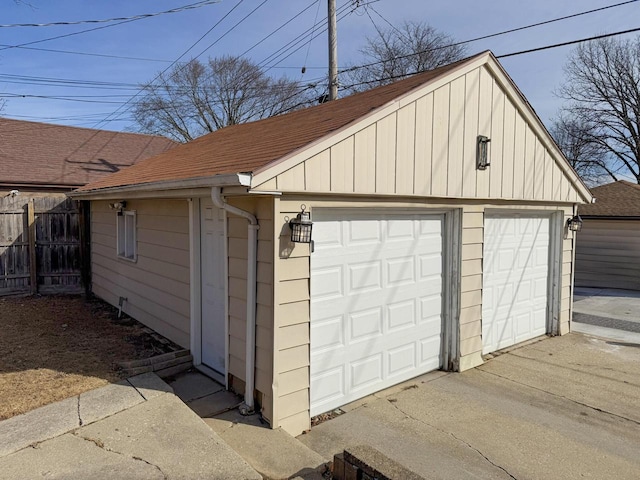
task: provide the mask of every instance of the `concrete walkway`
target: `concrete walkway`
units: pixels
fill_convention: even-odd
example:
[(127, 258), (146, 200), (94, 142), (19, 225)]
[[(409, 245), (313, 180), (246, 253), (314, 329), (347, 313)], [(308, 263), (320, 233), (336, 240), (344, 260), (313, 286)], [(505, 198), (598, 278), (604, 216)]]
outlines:
[(263, 478), (253, 469), (197, 416), (174, 395), (170, 387), (153, 373), (138, 376), (67, 399), (0, 422), (0, 479), (24, 479), (45, 478), (98, 480), (103, 479), (258, 479)]
[(625, 290), (597, 288), (585, 288), (579, 287), (575, 289), (574, 297), (572, 331), (584, 333), (624, 342), (640, 344), (640, 292)]
[(344, 407), (346, 413), (319, 425), (297, 438), (328, 460), (344, 449), (356, 445), (368, 445), (427, 479), (471, 478), (480, 479), (572, 479), (595, 478), (637, 479), (640, 466), (640, 348), (577, 334), (569, 334), (562, 337), (549, 338), (499, 355), (477, 368), (461, 373), (435, 372)]

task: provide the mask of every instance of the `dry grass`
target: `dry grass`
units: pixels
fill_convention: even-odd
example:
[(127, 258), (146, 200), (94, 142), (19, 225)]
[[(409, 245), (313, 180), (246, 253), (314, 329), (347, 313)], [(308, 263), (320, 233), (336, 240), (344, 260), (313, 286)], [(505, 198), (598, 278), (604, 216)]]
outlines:
[(115, 309), (98, 300), (88, 301), (78, 296), (36, 296), (32, 297), (0, 297), (0, 420), (16, 415), (55, 401), (70, 397), (122, 378), (114, 366), (114, 362), (148, 357), (171, 350), (176, 346), (161, 342), (139, 323), (129, 319), (117, 320)]

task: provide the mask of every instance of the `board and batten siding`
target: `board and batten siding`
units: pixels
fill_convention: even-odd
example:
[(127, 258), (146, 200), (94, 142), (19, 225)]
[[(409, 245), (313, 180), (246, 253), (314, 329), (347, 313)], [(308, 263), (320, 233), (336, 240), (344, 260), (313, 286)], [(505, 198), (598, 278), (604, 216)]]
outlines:
[(640, 290), (640, 220), (625, 220), (585, 218), (582, 230), (577, 234), (575, 285), (581, 287), (601, 287)]
[[(273, 215), (273, 198), (228, 197), (228, 203), (251, 213), (256, 216), (259, 225), (258, 236), (257, 266), (256, 317), (255, 384), (264, 417), (270, 422), (272, 421), (273, 398), (272, 393), (273, 369), (273, 243), (274, 238)], [(246, 347), (246, 320), (248, 220), (228, 213), (227, 219), (229, 341), (229, 374), (233, 376), (231, 383), (234, 391), (244, 392)]]
[[(253, 188), (257, 190), (274, 190), (285, 192), (368, 194), (460, 198), (476, 198), (580, 203), (579, 192), (568, 180), (564, 161), (530, 111), (519, 108), (511, 91), (484, 65), (431, 90), (427, 86), (399, 104), (398, 108), (380, 118), (364, 119), (346, 133), (327, 139), (325, 148), (307, 157), (301, 152), (296, 165)], [(478, 134), (490, 137), (491, 166), (485, 171), (476, 169), (476, 141)]]
[(119, 298), (124, 296), (123, 311), (127, 314), (185, 348), (190, 348), (190, 319), (189, 226), (188, 204), (186, 200), (132, 200), (127, 202), (127, 210), (136, 210), (137, 231), (137, 260), (133, 262), (118, 257), (116, 251), (116, 212), (110, 209), (107, 201), (91, 201), (91, 260), (93, 293), (114, 306), (118, 306)]

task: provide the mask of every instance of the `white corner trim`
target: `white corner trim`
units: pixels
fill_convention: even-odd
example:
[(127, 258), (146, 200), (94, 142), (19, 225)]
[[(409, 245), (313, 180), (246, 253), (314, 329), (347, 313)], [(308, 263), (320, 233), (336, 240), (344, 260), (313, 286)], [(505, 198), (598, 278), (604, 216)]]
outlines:
[(201, 302), (201, 256), (200, 199), (196, 197), (189, 200), (189, 232), (190, 254), (190, 349), (193, 356), (193, 363), (195, 367), (202, 363), (201, 338), (201, 319), (202, 315)]

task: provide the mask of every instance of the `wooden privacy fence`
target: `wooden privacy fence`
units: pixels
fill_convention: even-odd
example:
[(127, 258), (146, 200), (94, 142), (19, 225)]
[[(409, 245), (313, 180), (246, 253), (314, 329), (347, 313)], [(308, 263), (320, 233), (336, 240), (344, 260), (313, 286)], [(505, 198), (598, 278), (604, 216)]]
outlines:
[(27, 198), (19, 195), (0, 198), (0, 295), (23, 293), (80, 293), (86, 283), (87, 247), (85, 214), (81, 204), (62, 195)]

